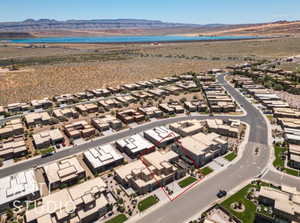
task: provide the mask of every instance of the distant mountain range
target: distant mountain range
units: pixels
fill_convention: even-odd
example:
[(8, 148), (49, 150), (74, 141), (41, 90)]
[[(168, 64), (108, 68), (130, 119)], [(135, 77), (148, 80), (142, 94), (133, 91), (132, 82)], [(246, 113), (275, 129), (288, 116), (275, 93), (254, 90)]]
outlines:
[(165, 35), (184, 34), (207, 35), (281, 35), (300, 34), (300, 21), (279, 21), (270, 23), (250, 24), (212, 24), (202, 25), (196, 24), (174, 23), (164, 22), (157, 20), (133, 19), (105, 19), (83, 20), (75, 20), (59, 21), (51, 19), (42, 19), (36, 20), (32, 19), (28, 19), (20, 22), (0, 22), (0, 39), (15, 38), (21, 38), (59, 36), (100, 36), (123, 35)]
[[(167, 28), (190, 27), (201, 27), (200, 25), (190, 24), (172, 23), (168, 23), (156, 20), (130, 19), (110, 19), (88, 20), (75, 20), (59, 21), (51, 19), (42, 19), (38, 20), (29, 19), (19, 22), (4, 22), (0, 23), (0, 31), (29, 31), (52, 30), (90, 30), (113, 29), (148, 29)], [(213, 26), (217, 26), (215, 23)]]

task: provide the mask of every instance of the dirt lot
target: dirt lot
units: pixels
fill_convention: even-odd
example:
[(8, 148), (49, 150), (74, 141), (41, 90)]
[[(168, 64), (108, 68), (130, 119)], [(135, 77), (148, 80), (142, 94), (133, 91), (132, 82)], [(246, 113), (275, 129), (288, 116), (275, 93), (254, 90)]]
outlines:
[[(129, 83), (159, 77), (177, 74), (190, 71), (198, 72), (233, 64), (242, 63), (248, 58), (257, 59), (275, 57), (294, 55), (300, 54), (300, 38), (287, 38), (283, 39), (262, 40), (240, 41), (205, 42), (187, 43), (170, 43), (158, 45), (144, 44), (120, 44), (112, 45), (90, 44), (54, 44), (49, 48), (20, 48), (15, 45), (0, 48), (0, 66), (3, 58), (15, 58), (14, 63), (27, 71), (21, 72), (13, 72), (1, 73), (0, 78), (0, 104), (4, 104), (16, 102), (32, 100), (64, 93), (72, 93), (88, 89), (99, 88), (107, 86), (115, 86), (124, 83)], [(25, 62), (19, 59), (27, 57)]]

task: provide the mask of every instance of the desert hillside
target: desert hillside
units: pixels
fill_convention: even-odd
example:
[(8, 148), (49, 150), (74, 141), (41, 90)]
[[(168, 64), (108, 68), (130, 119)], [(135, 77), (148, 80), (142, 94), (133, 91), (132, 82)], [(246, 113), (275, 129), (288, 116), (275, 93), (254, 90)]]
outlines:
[(129, 35), (218, 35), (216, 36), (225, 35), (268, 35), (276, 36), (295, 35), (300, 34), (300, 21), (280, 21), (271, 23), (251, 24), (235, 24), (231, 25), (223, 24), (212, 24), (202, 25), (173, 23), (167, 23), (159, 21), (130, 19), (132, 20), (80, 20), (60, 21), (43, 19), (45, 20), (28, 20), (20, 22), (12, 22), (0, 23), (0, 37), (8, 35), (14, 37), (26, 33), (33, 36), (38, 37), (82, 36), (106, 36)]

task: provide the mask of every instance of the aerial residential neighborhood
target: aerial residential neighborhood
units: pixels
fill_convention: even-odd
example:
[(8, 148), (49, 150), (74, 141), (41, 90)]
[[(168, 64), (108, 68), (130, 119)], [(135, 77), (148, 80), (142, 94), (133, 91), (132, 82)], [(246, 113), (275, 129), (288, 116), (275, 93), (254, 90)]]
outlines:
[(54, 0), (34, 1), (3, 0), (1, 4), (0, 29), (0, 223), (300, 223), (300, 36), (299, 3), (293, 0), (279, 1), (227, 1), (223, 0), (181, 1), (143, 1), (127, 0), (97, 1), (93, 0), (79, 1)]
[[(268, 123), (272, 135), (261, 138), (270, 142), (269, 136), (273, 138), (275, 160), (273, 164), (276, 171), (299, 176), (299, 153), (297, 147), (300, 143), (297, 124), (299, 116), (297, 109), (290, 107), (288, 103), (262, 85), (258, 85), (250, 78), (235, 73), (238, 68), (234, 68), (234, 73), (229, 70), (214, 74), (185, 74), (178, 76), (170, 83), (165, 83), (165, 79), (156, 79), (141, 89), (145, 89), (153, 83), (164, 83), (164, 89), (170, 89), (177, 83), (188, 78), (195, 83), (196, 90), (191, 91), (177, 84), (176, 91), (163, 95), (151, 95), (142, 99), (136, 95), (141, 92), (138, 84), (126, 85), (126, 94), (110, 92), (107, 96), (92, 95), (82, 101), (68, 103), (66, 108), (52, 100), (49, 107), (29, 110), (21, 113), (5, 113), (2, 131), (2, 142), (1, 146), (2, 168), (10, 168), (33, 164), (28, 170), (23, 170), (4, 176), (0, 180), (3, 181), (1, 210), (6, 210), (15, 205), (14, 201), (22, 201), (31, 208), (24, 212), (12, 212), (15, 216), (28, 222), (47, 222), (50, 218), (60, 223), (66, 219), (71, 222), (88, 222), (113, 218), (119, 215), (135, 219), (143, 210), (138, 206), (148, 199), (155, 199), (153, 204), (175, 199), (179, 196), (188, 196), (190, 190), (219, 172), (226, 171), (240, 159), (255, 128), (251, 120), (257, 117), (266, 117), (259, 120), (259, 125), (264, 118)], [(261, 205), (257, 210), (269, 202), (274, 208), (268, 209), (269, 217), (280, 216), (273, 201), (285, 202), (272, 194), (287, 192), (265, 186), (253, 195)], [(232, 218), (232, 213), (221, 204), (208, 210), (209, 214), (205, 221), (216, 218), (218, 210), (222, 210), (225, 217)], [(34, 212), (53, 201), (57, 202), (66, 200), (69, 206), (62, 206), (50, 212)], [(101, 102), (113, 99), (114, 95), (121, 104), (112, 104), (109, 109)], [(264, 149), (257, 145), (250, 154), (255, 157)], [(134, 100), (120, 101), (119, 97), (130, 97), (131, 88)], [(66, 208), (74, 208), (76, 214), (65, 212)], [(261, 219), (261, 214), (258, 210), (254, 215)], [(48, 156), (57, 158), (52, 161), (47, 161)], [(251, 109), (256, 111), (257, 115), (251, 114)], [(8, 111), (7, 106), (3, 106), (4, 112)], [(63, 151), (68, 151), (66, 156)]]
[[(61, 107), (62, 103), (57, 104), (53, 100), (50, 107), (40, 107), (38, 111), (34, 108), (26, 112), (15, 114), (18, 118), (11, 118), (15, 115), (6, 116), (7, 121), (2, 128), (3, 132), (10, 130), (12, 134), (3, 134), (2, 165), (10, 167), (39, 159), (43, 161), (30, 169), (30, 172), (21, 172), (6, 176), (11, 180), (15, 179), (16, 188), (21, 187), (23, 183), (18, 181), (23, 176), (23, 181), (33, 185), (39, 185), (35, 189), (35, 196), (31, 196), (32, 192), (29, 187), (28, 192), (20, 193), (16, 190), (14, 199), (10, 199), (7, 193), (11, 183), (2, 189), (7, 201), (2, 203), (2, 211), (8, 208), (17, 200), (28, 200), (30, 207), (35, 207), (16, 216), (30, 222), (39, 222), (54, 218), (58, 223), (64, 219), (75, 221), (90, 222), (85, 219), (105, 219), (109, 216), (121, 214), (128, 216), (135, 216), (139, 211), (138, 205), (150, 192), (158, 201), (167, 198), (162, 196), (161, 190), (166, 190), (169, 197), (183, 192), (188, 185), (202, 180), (209, 172), (218, 171), (231, 162), (227, 156), (237, 156), (239, 152), (238, 146), (245, 136), (248, 127), (246, 123), (234, 117), (245, 114), (229, 93), (221, 85), (217, 84), (215, 76), (211, 75), (208, 82), (201, 82), (197, 81), (203, 74), (185, 74), (174, 78), (170, 77), (171, 83), (165, 83), (165, 79), (156, 79), (150, 82), (144, 89), (155, 83), (164, 83), (164, 88), (170, 90), (168, 94), (159, 96), (150, 93), (146, 98), (139, 97), (144, 90), (139, 90), (138, 84), (126, 85), (122, 86), (127, 89), (126, 97), (130, 97), (130, 89), (134, 89), (131, 96), (137, 100), (121, 101), (122, 93), (116, 95), (115, 99), (120, 101), (121, 105), (113, 104), (109, 108), (100, 102), (107, 101), (104, 96), (98, 99), (96, 94), (74, 104), (68, 103), (68, 108)], [(52, 213), (45, 213), (34, 214), (35, 208), (42, 208), (48, 202), (59, 199), (70, 199), (76, 209), (76, 215), (63, 214), (63, 206)], [(214, 110), (214, 96), (234, 105), (233, 110)], [(76, 208), (80, 204), (73, 198), (72, 191), (82, 191), (82, 196), (75, 194), (89, 207), (89, 202), (96, 202), (92, 209)], [(60, 155), (65, 149), (74, 155), (64, 156), (60, 159), (42, 164), (47, 157)], [(117, 133), (126, 134), (104, 144), (97, 141), (113, 135)], [(101, 186), (97, 185), (99, 192), (88, 193), (87, 185), (92, 185), (93, 182), (101, 182)], [(179, 82), (189, 78), (189, 86), (196, 90), (191, 91)], [(230, 114), (228, 119), (220, 119), (212, 117), (219, 113), (224, 114)], [(146, 130), (130, 134), (132, 129), (140, 126)], [(109, 100), (112, 100), (115, 94), (107, 89)], [(158, 125), (154, 123), (164, 123), (165, 119), (172, 121), (168, 124)], [(79, 93), (73, 95), (74, 98), (84, 95)], [(3, 111), (8, 111), (5, 105)], [(152, 128), (146, 127), (155, 124)], [(86, 191), (81, 190), (86, 187)]]

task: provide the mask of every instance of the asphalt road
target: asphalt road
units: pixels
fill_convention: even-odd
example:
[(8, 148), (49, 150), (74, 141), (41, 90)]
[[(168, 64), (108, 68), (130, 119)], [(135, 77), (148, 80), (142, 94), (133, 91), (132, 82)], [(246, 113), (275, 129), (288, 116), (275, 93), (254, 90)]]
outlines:
[[(28, 169), (35, 166), (44, 164), (64, 157), (73, 155), (80, 152), (83, 152), (91, 148), (118, 140), (122, 138), (127, 137), (131, 135), (136, 134), (155, 127), (172, 123), (184, 120), (193, 119), (197, 119), (201, 120), (204, 119), (213, 118), (215, 117), (203, 116), (192, 116), (176, 117), (167, 119), (163, 119), (150, 122), (143, 125), (138, 126), (131, 129), (121, 131), (111, 135), (105, 136), (99, 138), (81, 145), (78, 145), (72, 148), (68, 149), (62, 150), (50, 156), (43, 158), (37, 158), (30, 160), (4, 168), (0, 169), (0, 178), (16, 173), (20, 171)], [(222, 116), (219, 118), (231, 118), (226, 116)]]
[[(202, 119), (215, 118), (209, 116), (201, 115), (196, 116), (192, 116), (176, 117), (167, 119), (163, 119), (154, 121), (132, 128), (133, 129), (124, 130), (108, 136), (104, 136), (87, 143), (68, 149), (62, 150), (58, 152), (51, 156), (43, 158), (35, 158), (31, 160), (27, 160), (26, 162), (22, 162), (5, 168), (0, 168), (0, 178), (31, 168), (40, 165), (65, 157), (73, 155), (77, 153), (85, 151), (96, 146), (112, 142), (131, 135), (145, 131), (145, 130), (153, 128), (158, 126), (165, 125), (176, 122), (189, 119)], [(235, 94), (234, 97), (236, 97), (240, 103), (245, 103), (244, 107), (248, 112), (247, 108), (251, 112), (256, 112), (252, 105), (248, 102), (241, 96), (230, 86), (224, 86), (231, 89), (228, 89), (229, 92)], [(247, 117), (234, 117), (236, 119), (239, 119), (248, 122), (250, 125), (251, 119)], [(229, 116), (218, 116), (218, 118), (224, 119), (233, 118), (233, 117)], [(251, 133), (250, 138), (254, 139), (259, 136)], [(222, 78), (220, 78), (221, 82), (226, 84)], [(253, 120), (256, 120), (254, 114)], [(230, 91), (233, 89), (233, 92)]]
[[(167, 203), (158, 209), (150, 213), (137, 222), (144, 223), (154, 222), (157, 223), (182, 223), (184, 222), (217, 199), (216, 194), (221, 188), (229, 191), (246, 181), (259, 175), (267, 167), (271, 150), (268, 147), (268, 136), (267, 125), (261, 113), (237, 91), (224, 80), (224, 76), (219, 76), (218, 81), (223, 84), (226, 89), (234, 98), (247, 112), (247, 116), (239, 118), (241, 120), (248, 123), (251, 127), (249, 137), (249, 141), (246, 145), (243, 155), (239, 161), (231, 165), (221, 172), (212, 178), (206, 180), (185, 194), (172, 202)], [(255, 155), (254, 151), (257, 146), (261, 149), (259, 155)]]
[[(235, 117), (225, 116), (217, 116), (222, 119), (231, 118), (238, 119), (247, 123), (251, 127), (249, 136), (249, 140), (245, 147), (243, 155), (239, 161), (229, 166), (223, 171), (212, 178), (206, 180), (202, 183), (174, 201), (166, 204), (143, 217), (137, 222), (146, 223), (154, 223), (158, 222), (165, 223), (182, 223), (216, 200), (216, 194), (221, 188), (229, 191), (242, 183), (259, 175), (267, 168), (271, 151), (268, 147), (268, 127), (261, 113), (250, 103), (235, 89), (226, 82), (222, 74), (218, 80), (234, 98), (247, 112), (246, 116)], [(88, 143), (80, 145), (75, 148), (63, 150), (49, 157), (30, 160), (26, 162), (17, 164), (0, 170), (0, 177), (2, 177), (39, 165), (81, 152), (98, 145), (112, 142), (117, 140), (146, 130), (157, 126), (164, 125), (174, 122), (190, 119), (200, 119), (215, 118), (208, 116), (202, 116), (193, 116), (177, 117), (169, 119), (164, 119), (150, 122), (132, 129), (121, 131), (109, 136), (105, 136)], [(279, 173), (270, 171), (264, 177), (273, 182), (278, 183), (283, 182), (291, 186), (299, 184), (297, 179), (287, 176), (283, 176)], [(256, 147), (260, 148), (259, 155), (255, 155), (254, 151)]]

